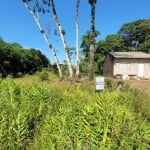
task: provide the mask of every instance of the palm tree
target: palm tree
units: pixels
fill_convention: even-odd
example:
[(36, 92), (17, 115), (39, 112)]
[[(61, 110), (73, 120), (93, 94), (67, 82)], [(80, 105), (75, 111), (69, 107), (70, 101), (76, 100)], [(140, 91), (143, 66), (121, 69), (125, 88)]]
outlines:
[(91, 6), (91, 24), (90, 39), (90, 55), (89, 68), (89, 72), (88, 76), (90, 81), (94, 80), (94, 58), (95, 44), (95, 38), (94, 40), (95, 35), (94, 37), (95, 31), (95, 10), (96, 0), (88, 0), (88, 1)]

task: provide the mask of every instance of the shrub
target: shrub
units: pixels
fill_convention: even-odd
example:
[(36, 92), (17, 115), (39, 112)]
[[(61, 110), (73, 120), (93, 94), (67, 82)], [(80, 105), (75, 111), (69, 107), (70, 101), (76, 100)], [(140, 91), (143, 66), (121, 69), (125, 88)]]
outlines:
[(17, 72), (15, 76), (16, 77), (22, 77), (23, 75), (23, 73), (21, 72)]
[(48, 80), (49, 74), (46, 70), (42, 70), (39, 75), (40, 80), (43, 81)]
[(106, 77), (105, 80), (105, 88), (109, 90), (115, 90), (117, 87), (117, 83), (118, 85), (117, 81), (112, 78), (108, 77)]

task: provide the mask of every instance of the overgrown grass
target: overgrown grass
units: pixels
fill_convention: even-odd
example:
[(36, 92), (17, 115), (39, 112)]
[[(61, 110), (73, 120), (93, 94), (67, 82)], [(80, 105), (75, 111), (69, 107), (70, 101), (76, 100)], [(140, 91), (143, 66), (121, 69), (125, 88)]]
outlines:
[(111, 89), (98, 93), (93, 90), (93, 84), (89, 83), (85, 84), (72, 84), (69, 86), (64, 86), (60, 87), (56, 86), (52, 88), (52, 84), (50, 87), (42, 83), (25, 85), (23, 84), (18, 84), (11, 79), (4, 80), (0, 80), (0, 145), (0, 149), (17, 150), (21, 150), (25, 149), (32, 150), (95, 150), (145, 150), (150, 149), (150, 127), (149, 112), (146, 113), (149, 109), (146, 104), (150, 104), (144, 95), (142, 96), (135, 91), (127, 88), (122, 91), (118, 92)]
[(31, 87), (24, 87), (18, 84), (14, 83), (11, 79), (6, 79), (8, 80), (1, 80), (0, 83), (0, 128), (0, 149), (6, 149), (13, 150), (22, 149), (26, 149), (27, 145), (31, 142), (31, 144), (34, 137), (34, 133), (42, 121), (42, 119), (45, 114), (46, 108), (46, 104), (48, 100), (48, 96), (47, 91), (45, 88), (38, 84), (30, 86)]

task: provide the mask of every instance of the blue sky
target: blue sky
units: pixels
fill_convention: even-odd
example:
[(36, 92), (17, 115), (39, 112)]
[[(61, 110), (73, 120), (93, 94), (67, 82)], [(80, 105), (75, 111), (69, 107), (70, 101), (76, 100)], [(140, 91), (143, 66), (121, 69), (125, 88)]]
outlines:
[[(45, 42), (36, 25), (32, 17), (29, 13), (25, 8), (21, 0), (1, 0), (0, 11), (0, 35), (3, 39), (5, 41), (10, 43), (14, 42), (18, 43), (24, 47), (29, 48), (31, 47), (39, 49), (50, 59), (51, 63), (55, 62), (54, 61), (52, 54)], [(95, 25), (96, 29), (101, 33), (97, 40), (103, 39), (110, 34), (116, 34), (123, 24), (134, 21), (140, 19), (150, 19), (150, 0), (97, 0), (96, 11)], [(66, 32), (66, 36), (67, 42), (70, 47), (75, 47), (75, 18), (74, 20), (75, 12), (75, 4), (76, 0), (68, 0), (61, 2), (63, 0), (54, 0), (56, 6), (56, 10), (60, 21), (62, 25)], [(88, 4), (88, 0), (81, 0), (79, 15), (79, 30), (80, 38), (86, 31), (90, 29), (90, 5)], [(53, 36), (53, 30), (56, 28), (53, 22), (53, 18), (49, 17), (45, 25), (50, 26), (50, 34), (51, 40), (54, 44), (55, 48), (58, 49), (58, 54), (61, 61), (65, 59), (65, 55), (59, 37)]]

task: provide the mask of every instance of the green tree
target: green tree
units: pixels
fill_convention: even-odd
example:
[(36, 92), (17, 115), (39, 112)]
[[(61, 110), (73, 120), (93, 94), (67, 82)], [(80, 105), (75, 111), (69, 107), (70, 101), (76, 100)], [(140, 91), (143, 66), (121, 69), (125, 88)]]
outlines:
[(106, 40), (101, 40), (97, 42), (98, 47), (97, 52), (105, 55), (106, 54), (110, 51), (125, 51), (126, 47), (124, 45), (124, 40), (117, 35), (118, 34), (112, 34), (114, 35), (109, 35), (104, 39)]
[(138, 20), (133, 22), (127, 23), (122, 26), (118, 32), (118, 34), (124, 41), (125, 45), (127, 48), (127, 50), (136, 50), (148, 52), (150, 51), (150, 43), (149, 45), (150, 39), (150, 19), (146, 19), (142, 20)]
[(123, 39), (122, 39), (117, 35), (108, 35), (105, 40), (106, 41), (107, 49), (108, 50), (118, 51), (122, 51), (124, 48), (124, 43)]
[[(89, 48), (90, 42), (90, 31), (87, 31), (85, 35), (82, 36), (81, 49), (82, 47), (81, 56), (81, 62), (80, 64), (81, 68), (81, 72), (84, 73), (88, 73), (89, 70), (88, 69), (89, 60), (90, 56)], [(97, 54), (96, 54), (98, 47), (97, 43), (95, 43), (95, 56), (93, 57), (97, 57)], [(96, 38), (100, 33), (100, 32), (95, 30), (94, 38)], [(95, 60), (95, 65), (93, 66), (98, 66), (96, 61)], [(96, 71), (97, 73), (97, 70)]]
[(7, 43), (1, 40), (0, 43), (0, 73), (2, 76), (6, 76), (9, 74), (14, 75), (12, 76), (17, 76), (18, 72), (20, 74), (28, 73), (32, 73), (38, 70), (39, 70), (44, 67), (48, 67), (50, 63), (48, 59), (48, 58), (41, 53), (40, 50), (32, 49), (34, 48), (28, 49), (24, 49), (22, 46), (17, 43)]

